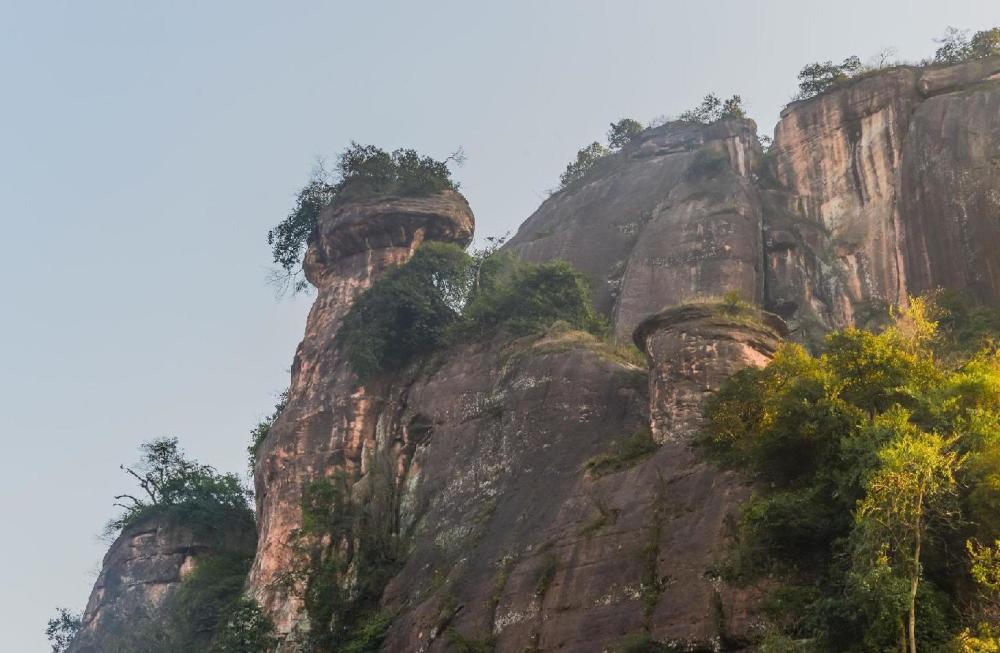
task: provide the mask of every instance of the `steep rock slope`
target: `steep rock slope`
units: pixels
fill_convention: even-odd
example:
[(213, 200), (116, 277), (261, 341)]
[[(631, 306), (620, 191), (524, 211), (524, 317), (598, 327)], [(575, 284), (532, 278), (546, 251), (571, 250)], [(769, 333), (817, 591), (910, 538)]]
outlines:
[(305, 336), (296, 353), (287, 403), (262, 446), (255, 470), (260, 535), (258, 551), (249, 581), (254, 594), (284, 633), (297, 631), (303, 608), (301, 596), (282, 581), (295, 567), (295, 535), (302, 525), (301, 499), (307, 484), (340, 470), (353, 479), (362, 473), (366, 453), (374, 445), (376, 426), (384, 404), (383, 396), (357, 385), (354, 375), (337, 353), (336, 332), (354, 300), (385, 271), (408, 260), (416, 248), (427, 239), (467, 243), (472, 239), (473, 215), (464, 198), (453, 190), (422, 198), (381, 198), (329, 208), (320, 216), (320, 231), (310, 244), (305, 259), (305, 275), (319, 292), (308, 319)]
[(752, 171), (761, 154), (752, 120), (728, 120), (705, 126), (692, 123), (672, 123), (646, 131), (620, 152), (600, 160), (585, 178), (552, 196), (522, 225), (507, 247), (529, 261), (566, 260), (592, 278), (595, 307), (613, 317), (613, 329), (620, 339), (627, 340), (640, 320), (661, 308), (693, 299), (717, 296), (733, 289), (749, 302), (760, 303), (762, 295), (761, 205), (752, 183)]
[(248, 553), (254, 551), (256, 535), (252, 522), (233, 522), (223, 533), (213, 529), (193, 529), (170, 515), (153, 515), (126, 528), (116, 539), (105, 556), (100, 574), (94, 586), (82, 619), (82, 626), (66, 653), (107, 653), (130, 650), (128, 643), (118, 647), (118, 642), (126, 641), (144, 625), (161, 619), (183, 580), (205, 556), (223, 553)]
[(728, 120), (709, 125), (675, 122), (646, 131), (620, 152), (600, 160), (584, 179), (553, 195), (523, 224), (508, 246), (527, 260), (567, 259), (589, 275), (597, 307), (611, 316), (616, 335), (624, 340), (645, 316), (664, 307), (733, 290), (788, 319), (795, 337), (808, 343), (830, 328), (865, 322), (871, 314), (910, 295), (939, 287), (962, 288), (995, 305), (1000, 299), (996, 250), (1000, 225), (998, 186), (1000, 57), (955, 66), (928, 68), (899, 67), (872, 74), (784, 109), (767, 156), (761, 156), (752, 121)]

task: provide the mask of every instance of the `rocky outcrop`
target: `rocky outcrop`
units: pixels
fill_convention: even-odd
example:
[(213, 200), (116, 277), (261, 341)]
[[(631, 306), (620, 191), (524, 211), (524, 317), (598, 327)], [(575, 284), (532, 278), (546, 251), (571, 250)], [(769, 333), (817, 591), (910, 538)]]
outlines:
[(766, 306), (788, 318), (796, 330), (815, 332), (864, 321), (873, 307), (905, 303), (908, 296), (941, 287), (968, 290), (984, 302), (1000, 303), (996, 249), (1000, 227), (1000, 205), (996, 190), (998, 182), (1000, 57), (955, 66), (925, 69), (901, 67), (871, 75), (810, 100), (794, 103), (783, 111), (768, 158), (776, 182), (765, 193)]
[(388, 269), (406, 262), (422, 241), (435, 240), (467, 244), (472, 238), (474, 219), (467, 203), (459, 193), (448, 191), (427, 197), (405, 198), (379, 198), (330, 207), (320, 216), (318, 233), (310, 242), (304, 262), (305, 276), (317, 289), (317, 297), (308, 319), (305, 336), (295, 355), (287, 404), (270, 430), (257, 459), (255, 478), (261, 543), (248, 581), (252, 592), (282, 632), (290, 634), (305, 626), (301, 596), (285, 581), (295, 566), (295, 538), (302, 523), (301, 500), (305, 486), (338, 470), (353, 480), (360, 476), (376, 439), (376, 428), (384, 406), (384, 392), (379, 388), (361, 387), (340, 353), (334, 336), (354, 300)]
[(716, 297), (734, 290), (745, 300), (759, 304), (762, 297), (761, 205), (752, 182), (752, 171), (761, 154), (752, 120), (727, 120), (707, 126), (694, 123), (672, 123), (646, 131), (618, 153), (601, 159), (585, 178), (554, 194), (522, 225), (507, 247), (529, 261), (566, 260), (591, 277), (595, 307), (612, 317), (613, 331), (624, 341), (643, 318), (665, 306), (701, 298)]
[(966, 289), (983, 301), (1000, 304), (1000, 262), (992, 255), (1000, 241), (1000, 201), (998, 191), (1000, 57), (955, 66), (931, 68), (899, 67), (873, 73), (811, 99), (793, 103), (782, 112), (770, 150), (762, 157), (752, 121), (728, 120), (709, 125), (676, 122), (645, 131), (622, 151), (599, 161), (585, 178), (550, 197), (522, 226), (508, 247), (530, 261), (564, 258), (585, 272), (593, 282), (595, 305), (611, 317), (616, 336), (624, 340), (644, 317), (662, 308), (733, 291), (787, 319), (796, 339), (811, 344), (830, 328), (866, 323), (870, 316), (915, 294), (939, 287)]
[(217, 528), (193, 528), (169, 513), (162, 513), (143, 519), (128, 527), (117, 537), (105, 557), (82, 618), (82, 626), (66, 653), (107, 653), (130, 650), (129, 645), (117, 646), (116, 642), (127, 641), (145, 624), (156, 623), (165, 613), (182, 582), (205, 556), (224, 553), (252, 554), (257, 536), (251, 520), (235, 520), (221, 530)]
[(712, 393), (718, 390), (726, 379), (740, 369), (750, 366), (762, 367), (770, 361), (782, 339), (788, 335), (787, 327), (778, 316), (760, 312), (753, 308), (721, 304), (690, 304), (667, 309), (644, 320), (634, 332), (635, 342), (650, 360), (651, 427), (654, 438), (659, 442), (679, 442), (690, 444), (701, 430), (704, 401)]
[[(462, 196), (452, 191), (421, 198), (379, 198), (327, 208), (305, 256), (305, 274), (318, 293), (293, 364), (288, 402), (260, 449), (255, 471), (260, 538), (247, 587), (278, 627), (284, 652), (301, 650), (301, 637), (310, 630), (300, 571), (303, 491), (318, 479), (342, 477), (352, 500), (363, 504), (381, 482), (391, 487), (388, 519), (404, 553), (379, 605), (393, 617), (382, 651), (445, 651), (456, 642), (491, 644), (497, 652), (610, 650), (626, 635), (643, 632), (677, 651), (743, 650), (754, 636), (759, 597), (756, 589), (726, 586), (716, 571), (725, 553), (733, 517), (750, 489), (745, 481), (702, 460), (693, 446), (705, 401), (733, 371), (766, 363), (785, 336), (809, 343), (831, 328), (864, 322), (871, 311), (938, 286), (962, 288), (997, 306), (1000, 300), (1000, 58), (927, 69), (900, 67), (872, 74), (785, 109), (769, 151), (762, 153), (752, 121), (733, 119), (706, 125), (678, 122), (647, 130), (568, 187), (554, 194), (525, 222), (507, 247), (529, 261), (567, 260), (591, 278), (595, 305), (609, 317), (618, 342), (633, 340), (646, 355), (646, 366), (616, 346), (559, 326), (527, 339), (465, 343), (427, 362), (360, 384), (338, 349), (337, 333), (354, 300), (386, 271), (405, 262), (424, 241), (470, 242), (473, 214)], [(126, 622), (132, 606), (164, 606), (199, 549), (188, 537), (158, 528), (126, 532), (112, 548), (87, 613), (82, 643)], [(630, 459), (618, 458), (617, 442), (650, 429), (655, 447)], [(360, 572), (349, 565), (338, 573), (348, 595)]]

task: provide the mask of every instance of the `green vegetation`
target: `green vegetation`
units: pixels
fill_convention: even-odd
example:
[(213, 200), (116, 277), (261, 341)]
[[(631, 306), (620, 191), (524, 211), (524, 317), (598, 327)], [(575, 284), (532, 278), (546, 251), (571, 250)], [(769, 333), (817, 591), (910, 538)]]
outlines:
[(941, 44), (934, 55), (934, 63), (953, 64), (993, 56), (1000, 55), (1000, 26), (977, 32), (970, 38), (967, 30), (960, 30), (953, 27), (948, 27), (944, 36), (936, 41)]
[(143, 455), (140, 463), (134, 468), (122, 465), (121, 469), (134, 478), (142, 492), (137, 496), (130, 494), (117, 495), (115, 505), (123, 509), (122, 513), (107, 524), (105, 531), (109, 536), (115, 535), (129, 526), (154, 515), (177, 519), (185, 525), (200, 532), (222, 532), (229, 526), (242, 521), (252, 525), (254, 517), (249, 501), (250, 493), (235, 474), (220, 474), (214, 468), (188, 459), (180, 448), (176, 438), (160, 438), (140, 445)]
[(623, 118), (616, 122), (610, 124), (610, 128), (607, 134), (608, 146), (613, 150), (619, 150), (636, 138), (644, 129), (643, 125), (634, 119), (628, 118)]
[(567, 165), (566, 169), (560, 176), (560, 187), (564, 188), (581, 179), (591, 170), (598, 160), (612, 153), (612, 151), (598, 141), (595, 141), (577, 151), (576, 159)]
[(494, 636), (489, 636), (478, 638), (471, 638), (463, 635), (453, 628), (447, 631), (447, 639), (449, 644), (456, 653), (494, 653), (496, 645)]
[(617, 653), (666, 653), (674, 649), (654, 640), (647, 632), (638, 632), (625, 636), (613, 650)]
[(584, 467), (591, 476), (598, 477), (619, 472), (634, 466), (651, 455), (658, 447), (648, 429), (640, 429), (633, 434), (621, 440), (613, 442), (611, 451), (592, 457), (585, 462)]
[(607, 135), (607, 146), (596, 140), (578, 151), (575, 160), (568, 164), (565, 170), (560, 176), (560, 189), (565, 188), (584, 177), (600, 159), (622, 148), (636, 138), (644, 129), (641, 123), (631, 118), (623, 118), (611, 124)]
[(380, 610), (379, 601), (386, 585), (402, 562), (403, 544), (398, 528), (399, 503), (392, 470), (387, 457), (378, 454), (371, 461), (365, 487), (349, 487), (346, 476), (341, 474), (315, 481), (305, 488), (302, 498), (303, 522), (296, 546), (302, 551), (303, 566), (290, 572), (290, 585), (303, 588), (304, 607), (311, 623), (306, 644), (309, 651), (341, 651), (353, 653), (372, 653), (378, 650), (395, 615), (392, 611)]
[[(979, 543), (1000, 540), (1000, 352), (991, 344), (979, 349), (994, 318), (986, 309), (968, 307), (959, 314), (944, 313), (930, 299), (916, 299), (879, 334), (850, 328), (827, 336), (825, 353), (815, 358), (796, 345), (785, 345), (766, 368), (742, 370), (731, 378), (706, 407), (705, 451), (721, 463), (742, 469), (757, 479), (757, 492), (745, 506), (738, 527), (738, 544), (724, 573), (732, 582), (766, 577), (781, 581), (769, 597), (768, 608), (774, 631), (769, 635), (767, 650), (838, 651), (995, 650), (994, 623), (1000, 563), (996, 547)], [(946, 324), (962, 336), (940, 329)]]
[(799, 91), (794, 99), (805, 99), (813, 97), (822, 93), (853, 78), (864, 70), (861, 60), (856, 56), (850, 56), (838, 65), (830, 61), (821, 62), (809, 64), (802, 68), (798, 75), (799, 83)]
[(428, 243), (418, 249), (410, 261), (384, 275), (353, 304), (338, 335), (352, 367), (363, 382), (380, 373), (402, 368), (412, 361), (453, 343), (489, 337), (501, 331), (512, 338), (539, 332), (559, 319), (575, 327), (603, 335), (606, 330), (604, 320), (594, 311), (585, 279), (567, 264), (559, 261), (539, 265), (522, 262), (505, 253), (497, 252), (497, 243), (471, 256), (452, 244)]
[(746, 111), (741, 96), (734, 95), (724, 101), (713, 93), (709, 93), (703, 99), (700, 105), (684, 112), (679, 116), (679, 120), (704, 124), (711, 124), (725, 119), (738, 118), (746, 118)]
[(282, 289), (291, 286), (294, 292), (304, 289), (307, 283), (300, 277), (302, 257), (308, 241), (315, 233), (321, 211), (331, 204), (390, 195), (413, 196), (429, 195), (445, 190), (456, 190), (458, 185), (451, 179), (448, 163), (453, 161), (460, 164), (465, 158), (460, 149), (442, 162), (422, 155), (411, 149), (398, 149), (390, 153), (372, 145), (353, 143), (338, 156), (336, 174), (328, 173), (322, 165), (318, 166), (309, 182), (299, 191), (293, 208), (285, 219), (268, 232), (267, 240), (272, 249), (273, 262), (280, 267), (274, 279)]
[(64, 608), (57, 608), (57, 616), (48, 621), (45, 633), (50, 644), (52, 653), (62, 653), (67, 650), (70, 644), (82, 626), (82, 615), (78, 613), (72, 613)]
[(255, 466), (259, 450), (264, 441), (269, 434), (272, 426), (287, 404), (289, 391), (287, 388), (281, 392), (271, 414), (259, 421), (257, 425), (251, 430), (251, 436), (250, 443), (247, 448), (249, 473), (253, 476)]

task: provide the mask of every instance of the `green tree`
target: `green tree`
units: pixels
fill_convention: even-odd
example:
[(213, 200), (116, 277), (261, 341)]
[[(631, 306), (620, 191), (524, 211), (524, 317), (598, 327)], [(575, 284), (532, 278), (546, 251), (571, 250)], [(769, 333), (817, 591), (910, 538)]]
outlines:
[(962, 30), (952, 27), (948, 27), (943, 37), (936, 40), (940, 45), (935, 54), (934, 63), (954, 64), (975, 59), (1000, 55), (1000, 26), (977, 32), (970, 38), (967, 30)]
[(577, 152), (576, 159), (568, 165), (565, 170), (560, 176), (560, 187), (564, 188), (581, 179), (592, 169), (598, 160), (608, 155), (611, 151), (599, 142), (595, 141)]
[(71, 612), (65, 608), (57, 608), (57, 616), (48, 621), (45, 633), (50, 644), (52, 653), (62, 653), (67, 650), (82, 626), (82, 615)]
[(681, 114), (678, 120), (706, 124), (711, 124), (720, 120), (734, 118), (746, 118), (746, 112), (741, 96), (734, 95), (724, 101), (713, 93), (709, 93), (703, 99), (700, 105)]
[(140, 448), (143, 454), (140, 463), (135, 468), (122, 465), (121, 469), (136, 480), (141, 493), (115, 495), (116, 505), (124, 510), (120, 515), (109, 522), (105, 532), (113, 534), (151, 514), (165, 514), (171, 512), (182, 515), (188, 524), (194, 527), (216, 528), (220, 523), (220, 518), (253, 520), (249, 502), (250, 493), (235, 474), (219, 474), (213, 467), (189, 459), (180, 448), (177, 439), (164, 437), (143, 443)]
[(301, 276), (301, 263), (307, 243), (315, 235), (321, 211), (332, 204), (388, 195), (423, 196), (447, 190), (456, 190), (458, 186), (451, 178), (449, 163), (461, 164), (465, 159), (461, 148), (442, 161), (421, 155), (412, 149), (398, 149), (390, 153), (374, 145), (363, 145), (353, 142), (338, 157), (335, 174), (329, 173), (321, 163), (315, 170), (309, 182), (298, 192), (294, 207), (285, 219), (268, 232), (267, 240), (272, 249), (273, 262), (279, 266), (273, 279), (280, 292), (289, 287), (296, 292), (307, 287)]
[(821, 62), (809, 64), (802, 68), (798, 75), (799, 83), (799, 91), (795, 99), (805, 99), (813, 97), (849, 80), (863, 70), (863, 64), (858, 56), (850, 56), (838, 65), (830, 61)]
[[(917, 653), (917, 597), (922, 571), (921, 556), (928, 529), (933, 520), (954, 520), (955, 512), (949, 500), (956, 494), (955, 474), (961, 462), (953, 448), (955, 443), (938, 435), (920, 432), (915, 426), (907, 424), (897, 438), (879, 453), (880, 469), (867, 481), (865, 497), (859, 502), (855, 517), (858, 527), (858, 537), (865, 542), (858, 547), (867, 554), (861, 558), (856, 573), (863, 583), (889, 585), (892, 589), (882, 593), (880, 599), (906, 606), (906, 637), (900, 648), (911, 653)], [(897, 597), (900, 589), (905, 589), (905, 597)]]
[(619, 150), (637, 137), (643, 130), (642, 124), (635, 120), (630, 118), (623, 118), (618, 121), (610, 124), (610, 128), (607, 135), (608, 145), (613, 150)]

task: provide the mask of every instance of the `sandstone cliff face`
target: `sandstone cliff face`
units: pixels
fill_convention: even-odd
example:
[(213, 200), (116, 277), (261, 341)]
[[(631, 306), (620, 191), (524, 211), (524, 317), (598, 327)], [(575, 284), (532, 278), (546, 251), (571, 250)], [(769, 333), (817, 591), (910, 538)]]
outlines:
[(864, 322), (872, 312), (936, 287), (965, 288), (986, 302), (1000, 302), (996, 249), (1000, 219), (998, 180), (1000, 57), (956, 66), (925, 69), (903, 67), (885, 70), (784, 109), (767, 156), (761, 156), (753, 122), (730, 120), (707, 126), (675, 122), (647, 131), (619, 153), (599, 161), (587, 177), (548, 199), (522, 226), (508, 247), (528, 260), (566, 259), (588, 274), (594, 286), (595, 304), (612, 317), (616, 335), (624, 340), (644, 317), (666, 306), (734, 291), (788, 319), (795, 338), (809, 343), (829, 329)]
[(311, 482), (341, 470), (354, 479), (362, 473), (365, 455), (374, 446), (376, 426), (384, 406), (384, 395), (360, 386), (337, 350), (335, 336), (354, 299), (387, 270), (406, 261), (424, 240), (441, 240), (467, 244), (472, 238), (473, 216), (463, 196), (451, 191), (424, 198), (381, 198), (328, 209), (320, 218), (320, 232), (309, 246), (305, 261), (306, 276), (319, 292), (307, 322), (305, 337), (296, 352), (288, 401), (261, 448), (255, 472), (260, 535), (258, 550), (249, 581), (252, 592), (283, 632), (296, 632), (302, 616), (302, 598), (281, 582), (295, 563), (294, 539), (302, 523), (300, 502), (304, 488)]
[(864, 313), (874, 305), (906, 302), (907, 296), (940, 287), (969, 290), (981, 300), (995, 304), (1000, 298), (995, 251), (1000, 223), (1000, 206), (997, 202), (998, 103), (1000, 57), (961, 65), (927, 70), (903, 67), (879, 73), (807, 101), (791, 104), (782, 114), (768, 158), (777, 184), (765, 192), (766, 305), (791, 320), (795, 328), (819, 330), (865, 321)]
[(729, 120), (706, 126), (689, 123), (672, 123), (647, 131), (617, 154), (602, 159), (584, 179), (553, 195), (522, 225), (507, 247), (526, 260), (543, 261), (558, 258), (568, 261), (592, 278), (595, 307), (613, 317), (613, 329), (620, 339), (627, 340), (640, 320), (663, 307), (735, 290), (747, 301), (759, 303), (762, 297), (761, 205), (752, 184), (752, 171), (761, 154), (752, 120)]
[(103, 561), (102, 569), (93, 589), (82, 619), (82, 626), (66, 653), (110, 653), (118, 650), (113, 643), (143, 626), (161, 618), (184, 578), (193, 570), (204, 556), (228, 552), (250, 553), (254, 550), (256, 535), (252, 522), (235, 523), (225, 532), (194, 530), (167, 516), (152, 516), (126, 528), (113, 543)]
[[(591, 337), (557, 328), (533, 338), (463, 345), (446, 353), (434, 368), (416, 366), (360, 386), (337, 348), (336, 334), (353, 301), (385, 271), (406, 261), (425, 239), (467, 243), (472, 236), (473, 214), (460, 194), (371, 200), (327, 210), (306, 256), (305, 271), (318, 293), (293, 365), (289, 402), (264, 441), (255, 471), (260, 538), (248, 588), (285, 636), (281, 651), (299, 651), (299, 635), (309, 629), (300, 587), (285, 580), (297, 561), (302, 491), (314, 480), (342, 473), (358, 498), (375, 475), (371, 460), (384, 460), (397, 495), (395, 532), (406, 545), (405, 562), (386, 588), (380, 603), (395, 615), (383, 651), (445, 651), (454, 637), (493, 642), (497, 651), (607, 651), (626, 634), (642, 631), (683, 651), (741, 650), (759, 625), (756, 592), (725, 586), (714, 572), (727, 546), (727, 525), (749, 492), (745, 482), (700, 460), (692, 446), (704, 400), (731, 373), (748, 365), (764, 365), (784, 336), (810, 342), (830, 328), (863, 322), (871, 309), (938, 286), (966, 289), (996, 306), (1000, 300), (1000, 58), (942, 69), (889, 69), (785, 109), (768, 153), (762, 155), (751, 120), (727, 120), (709, 126), (675, 122), (647, 131), (617, 154), (602, 159), (585, 178), (549, 198), (523, 225), (507, 247), (529, 261), (568, 260), (591, 277), (596, 307), (608, 315), (618, 340), (634, 339), (648, 358), (640, 367)], [(190, 563), (158, 532), (124, 534), (112, 549), (88, 610), (84, 637), (97, 642), (112, 605), (160, 606)], [(659, 448), (613, 474), (588, 473), (586, 462), (642, 428), (650, 428)], [(729, 291), (782, 317), (742, 313), (711, 302)]]

